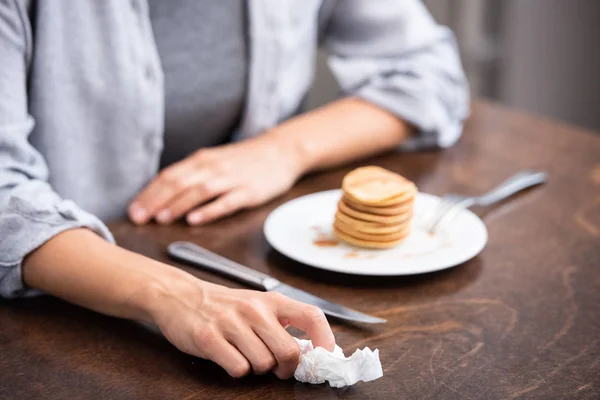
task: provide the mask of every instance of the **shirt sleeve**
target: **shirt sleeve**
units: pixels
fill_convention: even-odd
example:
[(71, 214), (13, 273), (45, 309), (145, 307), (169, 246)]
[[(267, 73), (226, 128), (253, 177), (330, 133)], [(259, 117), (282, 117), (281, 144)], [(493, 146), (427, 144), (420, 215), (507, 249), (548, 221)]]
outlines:
[(81, 227), (89, 228), (108, 240), (114, 241), (107, 227), (96, 217), (84, 211), (71, 201), (63, 199), (56, 193), (48, 183), (48, 168), (41, 154), (29, 143), (28, 138), (34, 127), (34, 118), (28, 113), (27, 100), (27, 68), (31, 38), (26, 7), (23, 2), (16, 0), (0, 0), (0, 220), (0, 297), (9, 298), (34, 295), (40, 292), (25, 288), (22, 279), (21, 267), (24, 257), (54, 236), (66, 230)]
[(468, 117), (470, 108), (469, 89), (461, 64), (458, 50), (453, 34), (448, 28), (438, 25), (420, 0), (342, 0), (331, 4), (329, 17), (326, 21), (322, 40), (330, 55), (329, 64), (345, 95), (357, 96), (390, 111), (417, 128), (419, 133), (401, 146), (406, 149), (420, 149), (430, 147), (448, 147), (454, 144), (460, 137), (464, 120)]

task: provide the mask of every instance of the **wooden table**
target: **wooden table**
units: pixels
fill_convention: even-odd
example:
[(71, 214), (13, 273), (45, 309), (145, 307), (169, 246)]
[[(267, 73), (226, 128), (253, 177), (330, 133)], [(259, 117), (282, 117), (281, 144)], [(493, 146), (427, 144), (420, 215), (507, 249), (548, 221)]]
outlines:
[[(390, 319), (386, 325), (363, 329), (333, 322), (337, 340), (347, 353), (366, 346), (380, 349), (384, 378), (345, 389), (306, 385), (269, 376), (252, 376), (236, 381), (214, 364), (183, 355), (159, 336), (131, 322), (101, 316), (48, 297), (0, 303), (0, 398), (167, 399), (325, 399), (329, 398), (452, 399), (600, 399), (600, 136), (509, 110), (485, 102), (477, 102), (461, 143), (449, 150), (415, 154), (388, 154), (368, 161), (401, 173), (415, 181), (422, 191), (438, 194), (450, 191), (469, 194), (484, 191), (521, 168), (548, 170), (551, 182), (491, 210), (480, 212), (489, 229), (489, 243), (481, 255), (466, 264), (444, 272), (408, 278), (367, 278), (339, 275), (300, 265), (270, 250), (260, 230), (268, 213), (282, 202), (304, 194), (339, 187), (343, 175), (353, 166), (303, 179), (288, 195), (263, 207), (202, 228), (149, 226), (138, 228), (124, 222), (111, 225), (121, 246), (171, 264), (164, 251), (172, 240), (191, 240), (288, 283), (356, 309)], [(204, 279), (232, 286), (233, 282), (174, 263)]]

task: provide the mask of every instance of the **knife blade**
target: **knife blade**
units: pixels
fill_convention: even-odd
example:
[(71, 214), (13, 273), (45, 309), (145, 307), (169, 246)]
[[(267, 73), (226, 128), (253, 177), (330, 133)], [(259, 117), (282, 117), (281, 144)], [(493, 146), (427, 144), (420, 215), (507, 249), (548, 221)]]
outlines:
[(378, 318), (340, 305), (318, 297), (306, 292), (283, 283), (282, 282), (271, 290), (280, 293), (289, 297), (295, 300), (316, 306), (322, 309), (325, 314), (341, 319), (356, 322), (374, 324), (388, 322), (384, 319)]
[(168, 252), (170, 256), (176, 259), (238, 280), (257, 289), (281, 293), (295, 300), (319, 307), (327, 315), (344, 320), (369, 324), (384, 323), (388, 321), (340, 305), (318, 297), (299, 289), (295, 288), (265, 274), (237, 263), (190, 242), (180, 241), (171, 243), (168, 247)]

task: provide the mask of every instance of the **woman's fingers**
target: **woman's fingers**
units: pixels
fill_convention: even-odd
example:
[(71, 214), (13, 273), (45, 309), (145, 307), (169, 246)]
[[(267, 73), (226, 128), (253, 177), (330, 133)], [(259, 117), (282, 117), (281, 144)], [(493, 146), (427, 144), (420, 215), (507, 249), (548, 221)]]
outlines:
[(277, 364), (273, 371), (280, 379), (286, 379), (293, 376), (298, 364), (300, 353), (299, 346), (289, 333), (282, 327), (276, 317), (272, 314), (272, 319), (269, 319), (268, 323), (264, 324), (260, 324), (254, 327), (255, 330), (262, 340), (268, 347), (276, 359)]
[(247, 359), (231, 344), (221, 335), (208, 330), (199, 333), (196, 339), (196, 343), (203, 357), (211, 360), (215, 362), (225, 369), (230, 376), (237, 378), (247, 375), (250, 371), (251, 367)]
[(275, 356), (277, 360), (277, 365), (273, 371), (278, 378), (282, 379), (287, 379), (293, 376), (299, 362), (300, 352), (299, 346), (287, 331), (281, 327), (275, 329), (272, 336), (278, 341), (273, 344)]
[(195, 207), (204, 203), (212, 199), (230, 189), (232, 184), (230, 180), (220, 179), (216, 178), (196, 185), (177, 196), (169, 203), (164, 206), (163, 209), (156, 214), (156, 219), (159, 223), (166, 224), (173, 222)]
[(249, 205), (249, 201), (248, 196), (244, 190), (234, 189), (213, 201), (189, 213), (188, 214), (186, 219), (190, 225), (196, 225), (202, 223), (206, 223), (231, 214)]
[(156, 218), (157, 222), (164, 224), (168, 224), (174, 221), (193, 208), (219, 194), (212, 195), (202, 187), (195, 187), (189, 189), (173, 199), (170, 203), (164, 206), (162, 210), (157, 213)]
[(261, 339), (257, 336), (258, 335), (247, 326), (231, 330), (232, 331), (225, 334), (227, 340), (235, 346), (244, 356), (250, 363), (253, 371), (257, 374), (264, 374), (270, 371), (276, 366), (277, 362), (273, 354)]
[(322, 347), (328, 351), (333, 351), (335, 346), (335, 339), (330, 326), (322, 310), (318, 307), (295, 301), (285, 296), (275, 293), (269, 293), (275, 298), (274, 303), (276, 307), (275, 312), (277, 317), (282, 325), (290, 325), (300, 329), (306, 332), (312, 341), (314, 347)]
[(292, 300), (287, 297), (277, 293), (266, 293), (267, 303), (271, 308), (271, 312), (267, 313), (258, 312), (251, 320), (254, 330), (271, 351), (277, 361), (277, 366), (273, 371), (280, 379), (287, 379), (293, 375), (298, 364), (300, 353), (299, 346), (289, 333), (282, 326), (288, 323), (307, 332), (315, 347), (321, 346), (330, 351), (334, 349), (335, 341), (332, 331), (323, 313), (319, 308), (303, 303)]
[(156, 212), (165, 204), (182, 191), (188, 188), (186, 180), (192, 171), (187, 166), (186, 162), (180, 162), (165, 169), (154, 179), (147, 185), (132, 203), (129, 208), (129, 214), (132, 221), (138, 224), (142, 224), (146, 223), (155, 216)]
[(165, 206), (192, 187), (197, 187), (202, 188), (204, 183), (210, 180), (211, 176), (211, 172), (207, 169), (198, 169), (192, 165), (185, 162), (181, 162), (170, 167), (164, 170), (145, 188), (131, 205), (129, 211), (130, 217), (135, 223), (144, 224), (157, 215), (159, 211), (163, 210)]

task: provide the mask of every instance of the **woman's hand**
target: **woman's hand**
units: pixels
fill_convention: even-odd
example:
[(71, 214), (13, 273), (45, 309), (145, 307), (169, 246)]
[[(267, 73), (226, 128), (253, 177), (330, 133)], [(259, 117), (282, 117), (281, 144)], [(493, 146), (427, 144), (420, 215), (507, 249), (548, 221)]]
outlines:
[(288, 190), (302, 173), (302, 167), (286, 145), (274, 135), (264, 136), (238, 143), (200, 150), (181, 161), (163, 170), (140, 194), (129, 208), (129, 214), (134, 223), (143, 224), (154, 218), (160, 223), (168, 224), (187, 214), (187, 222), (194, 225), (208, 222), (235, 212), (241, 209), (259, 205)]
[(277, 293), (268, 293), (246, 290), (232, 289), (212, 284), (190, 277), (192, 279), (179, 279), (161, 284), (151, 302), (150, 313), (154, 322), (171, 342), (183, 352), (216, 362), (234, 377), (240, 377), (252, 372), (261, 374), (273, 371), (280, 379), (287, 379), (293, 375), (299, 360), (299, 347), (293, 338), (285, 329), (289, 324), (307, 332), (315, 346), (320, 346), (330, 351), (334, 349), (335, 339), (323, 312), (319, 308), (295, 301)]

